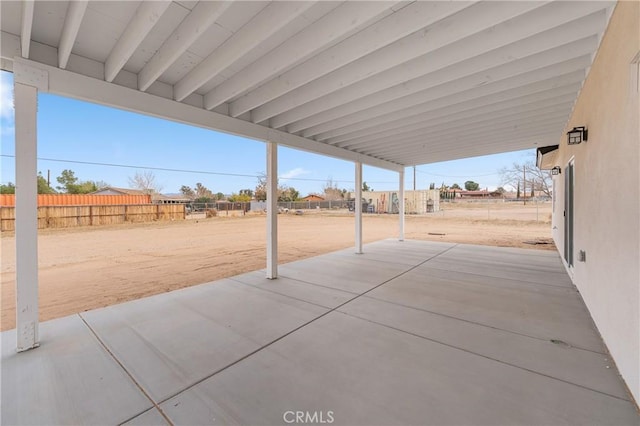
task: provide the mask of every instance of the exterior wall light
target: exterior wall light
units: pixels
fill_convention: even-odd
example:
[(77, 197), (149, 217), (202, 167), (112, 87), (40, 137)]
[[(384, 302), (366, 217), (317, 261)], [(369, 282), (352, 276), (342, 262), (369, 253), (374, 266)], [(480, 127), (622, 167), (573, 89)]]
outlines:
[(568, 139), (568, 144), (571, 145), (579, 144), (584, 141), (587, 141), (588, 137), (588, 130), (584, 127), (575, 127), (567, 133)]
[(561, 174), (561, 168), (558, 166), (556, 166), (551, 169), (551, 174), (553, 175), (557, 175)]

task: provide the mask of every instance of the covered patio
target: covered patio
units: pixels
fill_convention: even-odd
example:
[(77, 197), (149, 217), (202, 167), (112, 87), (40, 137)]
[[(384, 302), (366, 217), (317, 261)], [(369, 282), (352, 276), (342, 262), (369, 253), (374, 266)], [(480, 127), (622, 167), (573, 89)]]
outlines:
[(566, 273), (558, 254), (553, 252), (418, 241), (381, 241), (366, 246), (362, 256), (346, 250), (279, 266), (279, 280), (267, 280), (263, 270), (43, 323), (39, 350), (15, 353), (15, 330), (2, 333), (2, 424), (294, 424), (297, 416), (306, 416), (306, 423), (367, 424), (637, 424), (637, 413), (579, 294)]

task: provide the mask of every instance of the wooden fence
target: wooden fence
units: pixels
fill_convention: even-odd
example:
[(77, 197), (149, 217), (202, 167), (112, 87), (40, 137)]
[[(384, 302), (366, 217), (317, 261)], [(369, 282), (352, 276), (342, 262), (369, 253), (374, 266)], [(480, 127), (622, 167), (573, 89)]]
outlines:
[[(185, 220), (185, 206), (181, 204), (139, 204), (135, 205), (114, 205), (70, 206), (38, 206), (38, 228), (61, 228), (82, 226), (105, 225), (159, 221), (178, 220)], [(0, 230), (5, 231), (13, 231), (15, 227), (15, 207), (1, 206), (0, 211)]]
[[(38, 206), (84, 206), (107, 205), (151, 204), (152, 200), (150, 195), (130, 195), (126, 194), (120, 195), (106, 195), (84, 194), (38, 194)], [(15, 194), (0, 194), (0, 206), (15, 206)]]

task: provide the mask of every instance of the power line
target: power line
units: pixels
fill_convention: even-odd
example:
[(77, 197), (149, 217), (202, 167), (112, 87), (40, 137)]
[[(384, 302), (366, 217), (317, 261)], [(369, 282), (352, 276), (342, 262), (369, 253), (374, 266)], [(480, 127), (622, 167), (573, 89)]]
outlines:
[[(77, 164), (100, 166), (149, 170), (198, 174), (235, 177), (259, 178), (262, 176), (258, 174), (243, 174), (223, 172), (207, 171), (198, 170), (178, 169), (160, 167), (148, 166), (130, 165), (110, 163), (84, 161), (76, 160), (71, 160), (37, 157), (38, 160), (43, 161)], [(278, 179), (288, 180), (322, 182), (326, 182), (326, 179), (310, 178), (301, 178), (297, 177), (285, 178), (281, 177)], [(368, 182), (374, 184), (390, 184), (396, 182), (390, 182), (379, 181), (375, 182)], [(355, 183), (355, 181), (343, 180), (336, 180), (336, 183)], [(15, 155), (1, 154), (0, 157), (15, 158)]]
[(471, 176), (476, 177), (497, 176), (501, 174), (496, 172), (492, 173), (482, 174), (471, 174), (462, 176), (458, 175), (443, 175), (430, 172), (422, 171), (424, 170), (417, 169), (418, 172), (426, 175), (442, 177), (447, 178), (467, 178)]

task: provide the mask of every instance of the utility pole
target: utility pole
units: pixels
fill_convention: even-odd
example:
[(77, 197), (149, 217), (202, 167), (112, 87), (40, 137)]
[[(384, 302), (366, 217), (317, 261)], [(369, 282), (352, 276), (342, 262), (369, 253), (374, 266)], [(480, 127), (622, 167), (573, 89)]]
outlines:
[(526, 168), (523, 164), (523, 195), (524, 205), (526, 205)]
[(48, 169), (47, 172), (47, 186), (50, 187), (50, 169)]

